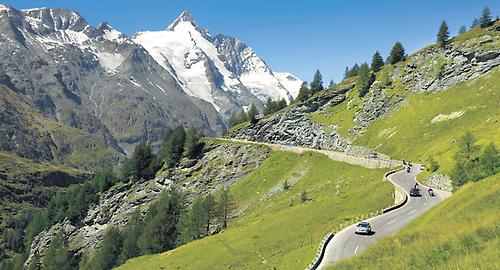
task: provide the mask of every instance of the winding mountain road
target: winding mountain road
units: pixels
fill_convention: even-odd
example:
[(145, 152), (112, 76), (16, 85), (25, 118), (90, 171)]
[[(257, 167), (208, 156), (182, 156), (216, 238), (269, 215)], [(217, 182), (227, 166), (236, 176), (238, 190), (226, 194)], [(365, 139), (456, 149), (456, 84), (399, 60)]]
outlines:
[[(324, 255), (317, 269), (325, 269), (335, 263), (359, 254), (371, 244), (378, 240), (391, 235), (395, 233), (407, 225), (413, 220), (427, 211), (451, 195), (451, 192), (438, 190), (434, 190), (435, 196), (430, 196), (427, 187), (420, 185), (421, 193), (421, 197), (410, 197), (409, 192), (416, 182), (416, 176), (424, 169), (419, 165), (413, 165), (409, 173), (404, 169), (387, 176), (388, 180), (405, 191), (408, 199), (406, 203), (401, 207), (381, 215), (368, 219), (374, 233), (370, 235), (359, 235), (355, 234), (356, 223), (350, 226), (337, 233), (327, 244)], [(339, 161), (362, 166), (368, 168), (392, 168), (403, 165), (402, 161), (389, 159), (387, 156), (381, 155), (376, 159), (349, 155), (345, 153), (331, 150), (321, 150), (304, 147), (292, 146), (234, 139), (220, 138), (221, 141), (261, 145), (267, 146), (276, 151), (285, 151), (299, 153), (311, 151), (323, 154), (333, 160)]]
[[(446, 198), (452, 194), (441, 190), (435, 190), (435, 196), (430, 196), (426, 187), (420, 186), (422, 197), (410, 197), (407, 193), (408, 201), (402, 207), (382, 215), (371, 218), (367, 220), (371, 225), (374, 233), (370, 235), (359, 235), (355, 234), (355, 230), (356, 224), (349, 226), (335, 235), (331, 240), (326, 247), (324, 256), (317, 269), (325, 269), (329, 266), (337, 262), (354, 256), (360, 253), (371, 244), (376, 241), (393, 234)], [(399, 171), (388, 176), (389, 180), (402, 188), (407, 192), (416, 184), (416, 177), (421, 171), (420, 165), (413, 165), (409, 174), (406, 170)]]

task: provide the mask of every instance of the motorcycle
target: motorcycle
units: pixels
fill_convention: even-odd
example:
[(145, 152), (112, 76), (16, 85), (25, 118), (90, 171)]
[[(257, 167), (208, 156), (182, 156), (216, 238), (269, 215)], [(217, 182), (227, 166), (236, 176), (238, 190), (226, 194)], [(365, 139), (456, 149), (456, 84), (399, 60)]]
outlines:
[(430, 188), (429, 187), (428, 192), (430, 196), (435, 196), (435, 194), (432, 188)]

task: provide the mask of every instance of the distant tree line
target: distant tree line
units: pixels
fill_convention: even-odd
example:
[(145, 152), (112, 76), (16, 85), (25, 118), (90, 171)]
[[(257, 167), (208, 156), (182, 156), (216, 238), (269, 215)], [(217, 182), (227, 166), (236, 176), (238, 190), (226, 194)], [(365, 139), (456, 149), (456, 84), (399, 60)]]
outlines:
[(495, 144), (492, 143), (485, 146), (481, 151), (480, 147), (476, 144), (476, 140), (473, 134), (469, 130), (457, 141), (458, 145), (458, 150), (454, 157), (454, 166), (451, 172), (451, 176), (452, 182), (455, 188), (459, 187), (470, 181), (475, 182), (495, 174), (500, 171), (500, 156)]
[(286, 107), (287, 105), (287, 103), (285, 99), (283, 98), (279, 100), (275, 101), (274, 101), (270, 98), (269, 98), (263, 109), (263, 113), (264, 115), (268, 115), (272, 113), (276, 112)]
[(259, 111), (257, 107), (253, 102), (249, 107), (248, 111), (242, 110), (238, 113), (234, 113), (230, 115), (228, 122), (229, 129), (235, 126), (248, 121), (254, 124), (258, 121)]

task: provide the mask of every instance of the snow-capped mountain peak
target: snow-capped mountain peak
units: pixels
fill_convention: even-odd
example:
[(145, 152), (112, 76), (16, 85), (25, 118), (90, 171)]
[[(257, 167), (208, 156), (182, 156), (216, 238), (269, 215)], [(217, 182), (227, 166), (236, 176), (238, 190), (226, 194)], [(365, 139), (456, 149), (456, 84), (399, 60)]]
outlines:
[(172, 30), (181, 22), (187, 22), (191, 23), (194, 27), (198, 27), (198, 26), (191, 13), (187, 11), (183, 11), (166, 29), (167, 30)]
[(268, 98), (277, 99), (285, 98), (288, 102), (293, 96), (281, 83), (264, 61), (249, 47), (239, 40), (235, 38), (219, 35), (212, 38), (208, 31), (198, 26), (192, 15), (185, 11), (179, 15), (165, 31), (147, 31), (138, 33), (133, 37), (134, 42), (141, 44), (153, 57), (157, 62), (177, 78), (186, 93), (200, 98), (211, 103), (218, 111), (224, 114), (236, 108), (255, 103), (262, 105)]

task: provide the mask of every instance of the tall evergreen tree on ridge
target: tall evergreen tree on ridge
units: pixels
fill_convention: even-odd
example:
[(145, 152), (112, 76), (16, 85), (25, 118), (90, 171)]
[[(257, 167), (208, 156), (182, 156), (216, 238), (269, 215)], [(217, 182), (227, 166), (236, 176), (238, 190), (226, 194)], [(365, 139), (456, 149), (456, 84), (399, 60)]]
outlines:
[(301, 86), (298, 94), (296, 98), (296, 100), (301, 101), (303, 101), (309, 98), (310, 94), (310, 91), (307, 85), (307, 83), (308, 82), (304, 81)]
[(446, 48), (446, 44), (449, 38), (449, 32), (448, 27), (446, 21), (443, 20), (440, 26), (437, 36), (437, 41), (438, 45), (442, 48)]
[(356, 62), (350, 70), (349, 69), (348, 77), (353, 77), (358, 75), (359, 70), (359, 66)]
[(481, 28), (484, 28), (490, 26), (492, 22), (491, 15), (491, 13), (488, 7), (486, 5), (484, 9), (483, 9), (481, 18), (479, 20), (479, 24)]
[(311, 82), (310, 89), (312, 93), (313, 94), (325, 89), (324, 88), (322, 78), (322, 76), (319, 70), (317, 70), (314, 75), (313, 81)]
[(258, 118), (259, 112), (255, 104), (252, 103), (248, 112), (248, 117), (251, 123), (254, 124), (258, 121)]
[(349, 73), (350, 71), (348, 66), (346, 66), (344, 73), (344, 79), (348, 78), (349, 77)]
[(360, 67), (359, 70), (358, 79), (356, 83), (356, 86), (359, 90), (359, 95), (360, 97), (364, 97), (368, 91), (370, 87), (373, 82), (373, 75), (370, 74), (370, 71), (367, 63), (363, 63)]
[(371, 70), (374, 72), (378, 72), (383, 66), (384, 65), (384, 61), (382, 57), (379, 52), (380, 51), (376, 51), (372, 58), (371, 66)]
[(471, 29), (476, 27), (480, 25), (478, 24), (480, 24), (478, 19), (476, 18), (474, 18), (470, 28), (471, 28)]
[(458, 33), (459, 35), (464, 33), (468, 30), (466, 30), (466, 26), (464, 25), (462, 25), (459, 29)]
[(400, 43), (402, 42), (397, 41), (394, 45), (391, 51), (387, 60), (387, 62), (391, 64), (395, 64), (401, 61), (405, 60), (405, 51), (403, 45)]

